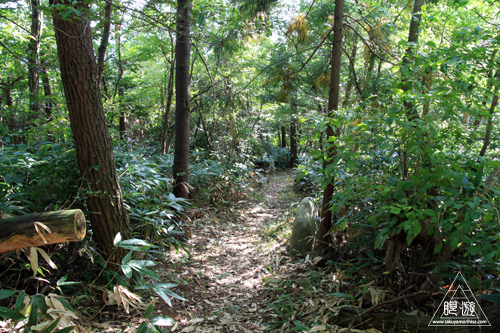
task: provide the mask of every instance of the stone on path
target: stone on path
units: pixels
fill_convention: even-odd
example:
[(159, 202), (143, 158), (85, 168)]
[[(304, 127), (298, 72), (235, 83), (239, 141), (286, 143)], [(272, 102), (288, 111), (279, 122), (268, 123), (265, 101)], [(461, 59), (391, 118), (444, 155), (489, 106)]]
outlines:
[(312, 250), (314, 242), (314, 234), (315, 236), (318, 222), (318, 209), (311, 198), (304, 198), (301, 202), (297, 210), (296, 217), (293, 225), (290, 243), (290, 253), (293, 255), (305, 255)]

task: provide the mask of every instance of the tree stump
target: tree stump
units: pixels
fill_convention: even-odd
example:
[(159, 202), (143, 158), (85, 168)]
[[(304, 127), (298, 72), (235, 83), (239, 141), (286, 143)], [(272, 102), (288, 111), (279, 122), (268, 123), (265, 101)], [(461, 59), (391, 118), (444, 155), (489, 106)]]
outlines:
[(36, 214), (0, 219), (0, 253), (26, 247), (37, 246), (41, 246), (50, 244), (77, 241), (81, 241), (85, 237), (86, 231), (86, 224), (83, 212), (79, 209), (73, 210), (65, 210)]

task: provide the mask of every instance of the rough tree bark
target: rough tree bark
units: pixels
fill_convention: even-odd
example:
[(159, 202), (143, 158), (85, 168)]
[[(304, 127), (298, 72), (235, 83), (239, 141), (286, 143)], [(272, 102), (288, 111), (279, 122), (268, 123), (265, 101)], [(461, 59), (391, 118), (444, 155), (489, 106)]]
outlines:
[(89, 215), (93, 232), (93, 237), (97, 247), (105, 258), (112, 264), (119, 265), (126, 252), (121, 248), (115, 249), (113, 241), (117, 233), (121, 233), (123, 240), (130, 237), (130, 227), (129, 216), (125, 209), (116, 171), (111, 141), (108, 131), (99, 87), (98, 70), (93, 50), (90, 22), (86, 15), (90, 9), (84, 0), (79, 0), (73, 4), (68, 0), (50, 0), (51, 5), (59, 4), (72, 6), (81, 13), (79, 17), (73, 13), (64, 20), (62, 16), (67, 9), (54, 10), (53, 17), (62, 81), (68, 107), (71, 126), (79, 167), (83, 177), (87, 180), (90, 188), (87, 201), (89, 211), (94, 212)]
[[(335, 0), (334, 23), (333, 30), (334, 34), (331, 61), (331, 73), (329, 91), (328, 114), (328, 118), (333, 118), (339, 106), (340, 80), (340, 73), (342, 50), (343, 24), (344, 6), (344, 0)], [(324, 191), (321, 208), (321, 220), (319, 226), (315, 248), (323, 252), (328, 246), (328, 242), (326, 242), (326, 238), (332, 226), (332, 214), (330, 204), (334, 189), (334, 176), (330, 175), (325, 175), (329, 181)], [(327, 158), (324, 164), (324, 169), (333, 162), (336, 151), (335, 145), (330, 141), (327, 147)], [(339, 135), (339, 128), (334, 129), (329, 123), (326, 130), (327, 138), (332, 138)]]
[(175, 74), (176, 82), (176, 101), (175, 124), (175, 145), (173, 169), (174, 183), (173, 193), (178, 197), (187, 198), (189, 191), (188, 183), (189, 179), (189, 152), (190, 130), (189, 122), (190, 118), (190, 81), (189, 77), (190, 61), (190, 14), (191, 0), (177, 0), (177, 21), (176, 52), (176, 70)]

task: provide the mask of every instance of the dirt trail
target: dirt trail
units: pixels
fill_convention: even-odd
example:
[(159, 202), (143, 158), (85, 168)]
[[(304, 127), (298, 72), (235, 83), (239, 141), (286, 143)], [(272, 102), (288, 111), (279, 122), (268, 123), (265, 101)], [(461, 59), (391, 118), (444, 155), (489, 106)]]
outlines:
[(263, 282), (271, 273), (273, 263), (286, 246), (286, 242), (281, 242), (262, 236), (262, 231), (273, 222), (283, 217), (285, 212), (290, 210), (291, 200), (280, 198), (292, 191), (293, 178), (289, 175), (280, 173), (269, 177), (269, 182), (243, 200), (236, 203), (229, 209), (227, 218), (222, 218), (220, 213), (218, 218), (203, 217), (193, 222), (192, 237), (187, 241), (191, 255), (190, 259), (185, 253), (172, 253), (165, 259), (165, 281), (178, 280), (179, 286), (173, 290), (187, 299), (187, 302), (175, 301), (173, 307), (169, 309), (162, 307), (162, 312), (166, 311), (177, 320), (176, 325), (172, 328), (174, 332), (260, 332), (266, 329), (262, 321), (269, 315), (268, 304)]

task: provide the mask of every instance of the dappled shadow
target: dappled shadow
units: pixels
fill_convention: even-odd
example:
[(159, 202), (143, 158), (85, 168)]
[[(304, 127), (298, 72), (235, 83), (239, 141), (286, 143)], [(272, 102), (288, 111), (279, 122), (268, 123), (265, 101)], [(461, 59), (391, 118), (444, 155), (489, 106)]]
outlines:
[(163, 263), (164, 281), (176, 281), (180, 285), (174, 290), (188, 300), (183, 302), (175, 300), (172, 308), (161, 307), (161, 311), (177, 320), (174, 331), (193, 332), (255, 332), (264, 331), (263, 319), (271, 313), (264, 287), (264, 280), (270, 276), (273, 264), (278, 252), (283, 252), (286, 244), (276, 242), (263, 242), (261, 235), (262, 229), (271, 222), (282, 217), (284, 210), (289, 210), (292, 203), (279, 200), (278, 195), (281, 191), (291, 190), (292, 183), (287, 174), (277, 174), (255, 195), (235, 204), (223, 214), (219, 212), (216, 217), (208, 215), (192, 223), (192, 237), (186, 242), (190, 247), (191, 258), (184, 252), (171, 252)]

